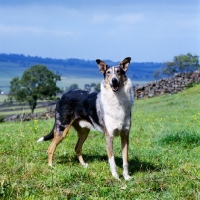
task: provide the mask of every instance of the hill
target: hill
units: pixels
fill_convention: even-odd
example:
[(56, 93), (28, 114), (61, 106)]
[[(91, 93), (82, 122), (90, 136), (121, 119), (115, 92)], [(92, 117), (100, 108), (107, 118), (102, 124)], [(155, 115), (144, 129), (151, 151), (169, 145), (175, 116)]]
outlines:
[[(24, 71), (33, 65), (37, 64), (41, 64), (46, 65), (48, 69), (53, 71), (61, 76), (63, 80), (59, 84), (60, 87), (65, 87), (70, 85), (76, 83), (81, 87), (87, 83), (92, 83), (88, 81), (99, 83), (101, 81), (102, 77), (97, 69), (96, 60), (86, 60), (74, 58), (64, 59), (59, 59), (45, 58), (21, 55), (17, 54), (0, 54), (0, 89), (8, 91), (9, 89), (9, 85), (10, 81), (13, 77), (17, 76), (21, 77)], [(132, 61), (131, 66), (127, 72), (128, 76), (132, 79), (132, 81), (138, 82), (142, 81), (146, 82), (149, 81), (154, 80), (153, 76), (153, 72), (161, 68), (162, 63), (157, 63), (149, 62), (139, 63)], [(110, 60), (104, 60), (110, 65), (117, 65), (120, 61), (115, 62)]]
[[(200, 131), (199, 127), (200, 123), (200, 84), (178, 94), (170, 95), (164, 95), (148, 99), (136, 100), (132, 115), (132, 126), (130, 135), (129, 152), (129, 166), (130, 174), (133, 178), (129, 181), (118, 181), (112, 178), (110, 174), (105, 146), (105, 136), (99, 133), (91, 131), (83, 148), (83, 153), (86, 160), (89, 164), (89, 168), (82, 168), (77, 160), (74, 149), (77, 139), (76, 132), (72, 129), (67, 137), (58, 147), (55, 153), (54, 168), (47, 167), (47, 161), (46, 150), (50, 144), (49, 142), (38, 144), (37, 139), (51, 130), (53, 123), (53, 119), (45, 120), (35, 120), (23, 123), (10, 122), (2, 123), (0, 127), (1, 136), (0, 141), (1, 162), (0, 169), (0, 198), (5, 199), (99, 199), (199, 199), (200, 177), (200, 159), (199, 155), (200, 151)], [(118, 172), (122, 175), (121, 146), (119, 137), (115, 139), (115, 155)]]

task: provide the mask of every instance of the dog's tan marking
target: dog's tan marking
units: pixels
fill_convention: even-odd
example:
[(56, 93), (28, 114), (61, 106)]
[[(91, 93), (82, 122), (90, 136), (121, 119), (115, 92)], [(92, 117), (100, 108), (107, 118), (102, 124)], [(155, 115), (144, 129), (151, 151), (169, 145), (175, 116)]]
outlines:
[(114, 139), (113, 135), (112, 137), (108, 135), (106, 135), (106, 147), (107, 153), (109, 160), (113, 155), (114, 157), (113, 148), (113, 143)]
[(121, 144), (122, 150), (123, 166), (123, 175), (125, 179), (126, 180), (130, 180), (131, 178), (128, 173), (128, 154), (129, 138), (129, 130), (124, 130), (123, 132), (122, 130), (121, 137)]
[(114, 140), (114, 136), (110, 136), (109, 132), (107, 130), (105, 126), (105, 128), (104, 132), (105, 130), (106, 142), (106, 147), (108, 158), (109, 163), (110, 165), (110, 169), (113, 177), (114, 177), (119, 180), (119, 176), (117, 172), (116, 165), (114, 157), (113, 144)]
[(125, 71), (127, 71), (128, 67), (130, 63), (131, 59), (132, 58), (128, 57), (126, 58), (121, 62), (120, 63), (120, 67)]
[(70, 123), (65, 129), (62, 133), (55, 132), (54, 135), (54, 136), (53, 140), (48, 149), (48, 163), (51, 167), (52, 166), (53, 160), (53, 156), (57, 146), (65, 137), (68, 133), (70, 128), (74, 121), (73, 119)]
[(127, 76), (125, 75), (121, 75), (120, 78), (121, 87), (123, 87), (125, 85), (127, 80)]
[(95, 60), (98, 62), (98, 66), (101, 73), (102, 73), (103, 75), (106, 70), (106, 66), (107, 66), (105, 62), (99, 59)]
[(90, 129), (86, 128), (82, 128), (79, 123), (74, 123), (73, 126), (77, 132), (78, 134), (78, 140), (75, 147), (75, 151), (79, 160), (79, 162), (80, 162), (82, 166), (87, 167), (88, 164), (86, 163), (85, 162), (82, 156), (82, 148), (83, 144), (87, 138), (90, 131)]
[(128, 137), (130, 137), (126, 134), (122, 134), (124, 135), (121, 135), (121, 142), (122, 150), (123, 162), (126, 163), (128, 162)]
[(119, 179), (119, 177), (117, 171), (114, 157), (113, 146), (114, 136), (112, 136), (106, 135), (106, 148), (108, 156), (108, 160), (110, 165), (110, 169), (113, 177), (116, 177), (114, 178)]

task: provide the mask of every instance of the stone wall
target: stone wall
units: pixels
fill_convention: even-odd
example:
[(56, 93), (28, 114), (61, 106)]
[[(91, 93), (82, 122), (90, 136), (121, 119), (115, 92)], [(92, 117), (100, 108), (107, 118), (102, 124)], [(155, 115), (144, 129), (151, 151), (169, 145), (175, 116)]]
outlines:
[(138, 87), (134, 87), (135, 97), (136, 99), (153, 97), (158, 95), (169, 94), (174, 94), (182, 91), (189, 85), (187, 84), (196, 83), (200, 83), (200, 70), (198, 70), (192, 73), (185, 73), (173, 75), (175, 76), (171, 78), (164, 78), (160, 80), (152, 82), (149, 83), (143, 86)]
[(51, 118), (55, 116), (55, 106), (51, 106), (53, 107), (48, 107), (46, 110), (46, 111), (38, 113), (33, 114), (29, 113), (15, 114), (16, 115), (5, 116), (3, 121), (5, 122), (8, 121), (29, 121), (35, 119), (47, 119)]

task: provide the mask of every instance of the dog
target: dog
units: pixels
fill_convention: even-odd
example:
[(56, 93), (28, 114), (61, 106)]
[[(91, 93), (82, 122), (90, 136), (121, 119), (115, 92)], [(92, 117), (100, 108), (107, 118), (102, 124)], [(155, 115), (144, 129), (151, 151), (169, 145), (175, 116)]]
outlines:
[(132, 176), (129, 176), (128, 165), (128, 156), (129, 134), (131, 126), (131, 111), (134, 101), (133, 87), (130, 79), (126, 75), (131, 59), (129, 56), (116, 66), (108, 66), (104, 61), (97, 59), (96, 61), (100, 71), (104, 77), (100, 85), (101, 90), (99, 93), (80, 90), (69, 91), (63, 95), (56, 105), (55, 122), (52, 131), (47, 135), (38, 139), (38, 142), (49, 140), (53, 139), (48, 149), (48, 164), (52, 166), (53, 155), (57, 146), (67, 134), (71, 126), (78, 132), (78, 140), (75, 147), (75, 151), (80, 162), (83, 167), (87, 167), (88, 165), (84, 160), (82, 156), (82, 147), (85, 140), (87, 139), (90, 129), (94, 129), (105, 134), (106, 142), (106, 147), (111, 173), (114, 178), (119, 179), (114, 158), (113, 146), (114, 136), (121, 136), (121, 141), (123, 164), (123, 175), (125, 180), (130, 180)]

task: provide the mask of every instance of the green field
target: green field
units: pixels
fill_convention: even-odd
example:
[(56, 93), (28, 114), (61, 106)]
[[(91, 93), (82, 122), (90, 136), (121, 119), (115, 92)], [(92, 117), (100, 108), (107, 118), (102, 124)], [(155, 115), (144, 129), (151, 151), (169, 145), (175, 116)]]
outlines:
[(7, 95), (0, 95), (0, 104), (4, 102), (4, 100), (8, 99), (7, 98)]
[(58, 147), (54, 159), (55, 168), (48, 167), (47, 162), (47, 156), (46, 152), (50, 142), (36, 143), (37, 139), (46, 134), (51, 130), (53, 123), (53, 119), (48, 120), (32, 121), (20, 123), (14, 122), (0, 123), (0, 199), (42, 199), (46, 200), (59, 199), (143, 199), (200, 199), (200, 91), (200, 84), (175, 95), (168, 95), (157, 97), (150, 99), (136, 100), (132, 115), (132, 126), (130, 136), (129, 159), (129, 167), (132, 180), (128, 181), (124, 181), (122, 175), (122, 165), (120, 143), (119, 137), (115, 139), (115, 156), (121, 181), (113, 179), (110, 172), (105, 147), (105, 139), (103, 135), (92, 131), (89, 136), (83, 148), (83, 155), (85, 159), (89, 164), (88, 168), (82, 168), (78, 162), (74, 151), (74, 147), (77, 137), (74, 130), (71, 130), (69, 134)]

